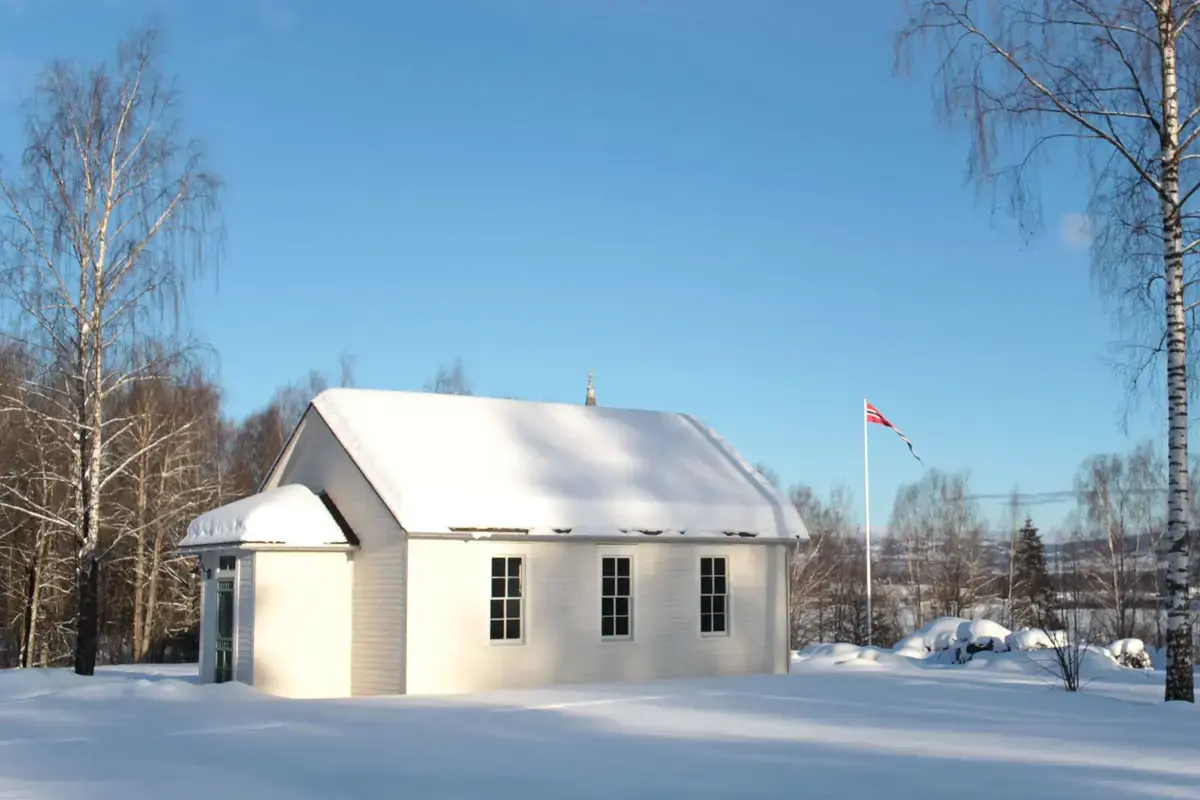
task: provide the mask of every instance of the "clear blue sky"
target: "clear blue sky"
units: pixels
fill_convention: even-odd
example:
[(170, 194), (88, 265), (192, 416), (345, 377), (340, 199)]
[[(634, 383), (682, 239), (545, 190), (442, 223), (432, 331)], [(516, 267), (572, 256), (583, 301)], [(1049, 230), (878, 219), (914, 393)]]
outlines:
[[(461, 355), (479, 393), (581, 403), (591, 368), (601, 404), (691, 412), (715, 428), (747, 456), (822, 491), (841, 481), (862, 499), (862, 398), (865, 394), (908, 434), (929, 466), (972, 470), (976, 492), (1066, 490), (1081, 458), (1163, 430), (1157, 397), (1135, 420), (1128, 439), (1117, 429), (1124, 389), (1106, 359), (1115, 330), (1090, 284), (1086, 252), (1060, 236), (1059, 219), (1082, 208), (1085, 187), (1069, 169), (1046, 174), (1045, 231), (1028, 246), (964, 184), (966, 138), (936, 122), (927, 74), (893, 79), (891, 38), (902, 4), (881, 2), (873, 14), (855, 14), (853, 39), (841, 4), (774, 0), (458, 0), (332, 3), (315, 0), (6, 0), (0, 4), (4, 153), (16, 153), (16, 95), (52, 54), (94, 59), (152, 12), (166, 25), (169, 66), (183, 81), (189, 125), (226, 181), (227, 249), (219, 271), (192, 292), (191, 324), (218, 349), (230, 414), (243, 415), (314, 366), (336, 373), (339, 351), (354, 353), (359, 386), (417, 389), (440, 363)], [(898, 484), (919, 477), (920, 468), (890, 431), (872, 428), (872, 522), (885, 523)], [(1066, 508), (1034, 509), (1052, 527)]]

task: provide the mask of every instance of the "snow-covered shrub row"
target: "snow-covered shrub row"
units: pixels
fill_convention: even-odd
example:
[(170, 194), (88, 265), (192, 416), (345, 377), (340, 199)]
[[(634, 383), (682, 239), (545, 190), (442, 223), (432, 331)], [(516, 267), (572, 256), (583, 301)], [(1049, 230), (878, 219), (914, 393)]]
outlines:
[[(1011, 631), (999, 624), (985, 619), (974, 620), (956, 617), (942, 617), (933, 620), (899, 641), (890, 649), (875, 647), (860, 647), (848, 644), (813, 644), (801, 651), (799, 655), (840, 665), (871, 666), (913, 659), (932, 664), (967, 664), (978, 654), (996, 654), (1048, 650), (1066, 646), (1068, 642), (1066, 631), (1046, 631), (1039, 629), (1023, 629)], [(1106, 646), (1084, 645), (1082, 649), (1088, 651), (1090, 658), (1134, 669), (1152, 669), (1158, 666), (1154, 659), (1156, 653), (1147, 650), (1141, 639), (1128, 638), (1119, 640)]]
[[(911, 658), (931, 659), (960, 664), (970, 661), (976, 653), (985, 652), (999, 653), (1050, 649), (1067, 645), (1066, 631), (1046, 631), (1039, 629), (1025, 629), (1011, 631), (999, 624), (985, 619), (971, 620), (955, 617), (941, 617), (930, 622), (894, 645), (893, 653)], [(1148, 669), (1153, 667), (1151, 656), (1140, 639), (1121, 639), (1106, 647), (1094, 647), (1098, 655), (1106, 655), (1123, 666), (1138, 669)]]

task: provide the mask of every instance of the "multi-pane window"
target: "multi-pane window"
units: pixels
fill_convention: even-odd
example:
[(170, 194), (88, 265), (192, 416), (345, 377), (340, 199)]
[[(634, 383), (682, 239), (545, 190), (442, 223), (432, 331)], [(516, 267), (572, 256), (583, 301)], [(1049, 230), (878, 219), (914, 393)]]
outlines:
[(700, 561), (701, 584), (700, 591), (700, 621), (702, 634), (724, 634), (728, 632), (728, 606), (727, 563), (725, 557), (702, 557)]
[(496, 641), (520, 641), (522, 636), (522, 557), (493, 557), (492, 562), (491, 579), (490, 622), (490, 639)]
[(604, 556), (601, 562), (601, 635), (607, 638), (627, 638), (631, 636), (632, 604), (631, 558), (627, 556)]

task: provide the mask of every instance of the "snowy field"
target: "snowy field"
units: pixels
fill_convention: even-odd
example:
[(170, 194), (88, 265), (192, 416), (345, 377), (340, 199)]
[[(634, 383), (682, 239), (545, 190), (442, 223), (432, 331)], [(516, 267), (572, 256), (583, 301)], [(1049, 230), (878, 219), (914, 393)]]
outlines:
[(817, 647), (795, 658), (791, 675), (496, 693), (457, 699), (380, 698), (331, 701), (293, 701), (268, 698), (241, 684), (195, 685), (195, 667), (112, 668), (86, 680), (61, 669), (0, 672), (0, 797), (49, 800), (95, 798), (395, 798), (872, 798), (1200, 798), (1200, 714), (1194, 706), (1161, 704), (1163, 673), (1094, 662), (1086, 692), (1074, 696), (1056, 689), (1030, 653), (977, 654), (967, 666), (941, 665), (892, 653), (838, 645)]

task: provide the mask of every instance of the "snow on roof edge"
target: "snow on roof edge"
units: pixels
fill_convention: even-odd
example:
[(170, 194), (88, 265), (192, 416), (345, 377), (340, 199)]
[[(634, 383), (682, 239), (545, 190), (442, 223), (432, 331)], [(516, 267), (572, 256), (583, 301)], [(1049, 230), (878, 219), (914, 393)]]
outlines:
[(790, 526), (785, 526), (793, 538), (808, 540), (809, 536), (806, 525), (795, 508), (785, 495), (742, 457), (739, 452), (712, 428), (706, 425), (698, 419), (688, 414), (678, 415), (692, 424), (732, 461), (744, 475), (784, 517), (793, 516), (799, 527), (794, 531)]
[(303, 485), (290, 484), (265, 490), (201, 514), (188, 525), (187, 532), (179, 547), (185, 549), (218, 545), (265, 544), (302, 547), (313, 547), (348, 544), (345, 536), (319, 497)]

